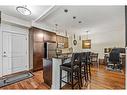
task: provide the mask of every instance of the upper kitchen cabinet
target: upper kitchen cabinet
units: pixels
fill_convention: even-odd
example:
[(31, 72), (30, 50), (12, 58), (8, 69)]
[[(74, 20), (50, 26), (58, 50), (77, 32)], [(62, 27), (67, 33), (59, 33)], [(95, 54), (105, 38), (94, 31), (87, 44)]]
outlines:
[(44, 34), (44, 41), (47, 42), (56, 42), (56, 33), (45, 31)]
[(35, 28), (33, 28), (34, 33), (33, 31), (34, 42), (43, 42), (44, 40), (44, 32), (42, 30)]
[(62, 37), (59, 35), (56, 36), (57, 43), (62, 43)]
[(68, 37), (64, 37), (64, 48), (68, 48)]
[(64, 37), (59, 35), (57, 35), (57, 43), (64, 43)]
[(41, 29), (33, 27), (34, 28), (32, 28), (29, 30), (33, 32), (33, 38), (34, 42), (56, 42), (56, 33), (55, 33)]
[(64, 36), (57, 35), (57, 39), (56, 37), (58, 45), (60, 43), (64, 43), (64, 48), (68, 48), (68, 37), (64, 37)]

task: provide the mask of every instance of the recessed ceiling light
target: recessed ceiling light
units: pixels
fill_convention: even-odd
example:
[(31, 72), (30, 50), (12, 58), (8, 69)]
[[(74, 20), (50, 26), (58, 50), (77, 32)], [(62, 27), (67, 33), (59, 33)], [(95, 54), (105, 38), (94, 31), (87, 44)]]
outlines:
[(19, 6), (17, 7), (16, 8), (16, 9), (20, 14), (25, 15), (31, 15), (31, 11), (26, 7), (28, 6)]
[(82, 21), (79, 21), (79, 23), (82, 23)]
[(64, 9), (64, 12), (67, 13), (69, 11), (66, 9)]
[(55, 26), (58, 26), (58, 24), (55, 24)]
[(76, 19), (76, 16), (73, 16), (73, 19)]

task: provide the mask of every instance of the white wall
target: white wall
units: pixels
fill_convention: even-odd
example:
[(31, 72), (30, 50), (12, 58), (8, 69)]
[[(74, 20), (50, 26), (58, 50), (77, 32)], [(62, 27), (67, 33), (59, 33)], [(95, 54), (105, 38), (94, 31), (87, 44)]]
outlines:
[(75, 38), (77, 41), (77, 45), (74, 45), (73, 43), (74, 37), (73, 33), (71, 36), (70, 34), (68, 41), (69, 39), (69, 47), (72, 47), (73, 48), (73, 52), (81, 52), (82, 51), (81, 42), (79, 39), (79, 36), (76, 35)]
[(1, 16), (2, 20), (1, 18), (2, 22), (4, 22), (9, 23), (22, 26), (27, 27), (31, 27), (31, 22), (26, 21), (21, 19), (19, 19), (15, 17), (7, 15), (2, 13)]
[[(80, 35), (76, 34), (76, 39), (78, 42), (76, 46), (73, 45), (73, 38), (74, 40), (73, 34), (70, 38), (69, 36), (69, 47), (73, 47), (74, 52), (89, 51), (91, 51), (99, 53), (99, 58), (104, 58), (104, 48), (108, 48), (112, 47), (110, 48), (117, 47), (125, 47), (125, 18), (124, 16), (118, 19), (114, 19), (110, 20), (104, 22), (99, 25), (96, 25), (89, 30), (90, 34), (89, 32), (88, 38), (92, 39), (91, 40), (92, 45), (90, 50), (82, 49), (82, 42), (83, 41), (79, 40), (79, 36)], [(86, 39), (86, 35), (84, 35), (86, 34), (82, 35), (82, 40)]]
[(34, 47), (33, 43), (33, 39), (32, 36), (33, 38), (33, 33), (31, 32), (29, 32), (29, 66), (31, 67), (29, 67), (31, 71), (33, 68), (33, 45)]
[(0, 78), (2, 75), (2, 36), (1, 27), (1, 23), (0, 25)]

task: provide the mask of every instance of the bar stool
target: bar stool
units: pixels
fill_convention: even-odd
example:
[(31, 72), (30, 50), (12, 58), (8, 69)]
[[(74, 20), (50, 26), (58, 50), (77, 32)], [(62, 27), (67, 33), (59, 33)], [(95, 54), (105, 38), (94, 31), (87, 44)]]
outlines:
[(98, 57), (98, 53), (91, 53), (91, 64), (94, 65), (99, 66)]
[(83, 88), (83, 79), (84, 77), (86, 82), (87, 80), (87, 74), (86, 61), (87, 63), (86, 58), (86, 54), (84, 53), (80, 53), (81, 64), (80, 69), (80, 75), (81, 85)]
[(87, 52), (87, 64), (88, 68), (87, 66), (88, 70), (88, 79), (92, 80), (91, 79), (91, 63), (92, 65), (91, 60), (91, 52)]
[[(91, 60), (90, 60), (91, 58), (90, 58), (90, 52), (84, 52), (81, 54), (81, 69), (82, 71), (81, 72), (82, 72), (81, 78), (85, 78), (86, 83), (90, 79), (91, 80)], [(82, 86), (84, 85), (81, 83)], [(81, 81), (81, 82), (83, 82)]]
[[(71, 88), (74, 89), (74, 87), (77, 83), (80, 90), (81, 89), (80, 82), (80, 63), (81, 65), (80, 58), (80, 54), (78, 53), (73, 53), (72, 55), (71, 62), (69, 63), (67, 63), (60, 65), (60, 89), (62, 89), (62, 82), (63, 82), (67, 84), (71, 85)], [(67, 77), (70, 77), (70, 81), (68, 82), (64, 81), (62, 77), (62, 72), (63, 70), (69, 73)], [(74, 82), (75, 79), (75, 84)]]

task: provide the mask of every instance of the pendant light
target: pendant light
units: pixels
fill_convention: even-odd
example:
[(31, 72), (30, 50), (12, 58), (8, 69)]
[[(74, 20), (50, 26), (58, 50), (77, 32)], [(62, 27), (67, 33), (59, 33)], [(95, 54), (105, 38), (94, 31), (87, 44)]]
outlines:
[(87, 39), (86, 40), (82, 40), (82, 48), (85, 49), (90, 49), (91, 47), (91, 39), (88, 39), (88, 31), (86, 31), (87, 33)]
[(81, 40), (81, 34), (79, 37), (79, 40)]
[(67, 30), (65, 30), (65, 35), (67, 38), (68, 35)]
[(58, 28), (57, 30), (58, 24), (55, 24), (55, 31), (58, 35)]

